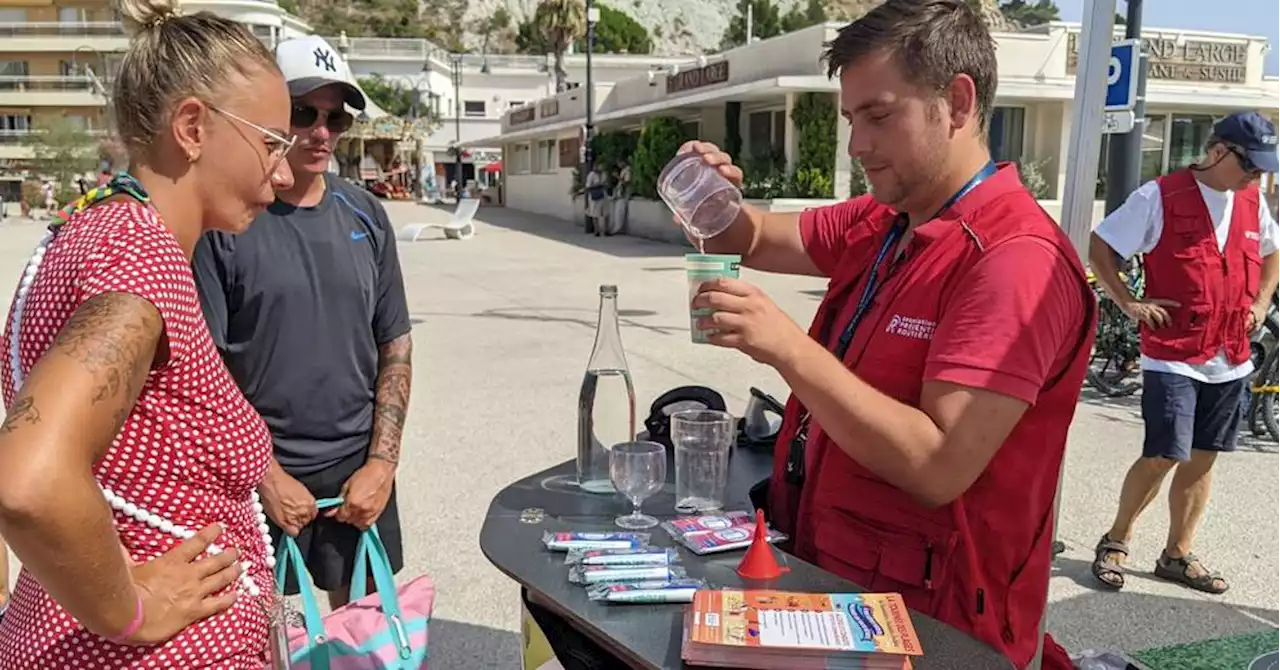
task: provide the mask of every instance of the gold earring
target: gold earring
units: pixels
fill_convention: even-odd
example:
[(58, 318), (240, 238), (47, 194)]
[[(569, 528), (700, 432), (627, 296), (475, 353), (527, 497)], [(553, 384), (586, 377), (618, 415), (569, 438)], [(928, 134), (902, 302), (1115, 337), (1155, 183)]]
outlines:
[(198, 152), (187, 152), (187, 159), (189, 163), (195, 163), (199, 158)]

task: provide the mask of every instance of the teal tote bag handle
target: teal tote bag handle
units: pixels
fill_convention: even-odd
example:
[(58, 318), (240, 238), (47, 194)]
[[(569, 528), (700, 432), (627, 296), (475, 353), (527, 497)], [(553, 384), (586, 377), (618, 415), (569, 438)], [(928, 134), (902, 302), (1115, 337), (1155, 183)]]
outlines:
[[(275, 572), (277, 593), (283, 594), (287, 575), (292, 570), (299, 588), (308, 641), (301, 652), (309, 654), (312, 670), (330, 670), (329, 650), (325, 644), (326, 636), (320, 611), (314, 595), (313, 584), (296, 541), (288, 535), (283, 535)], [(291, 655), (296, 657), (297, 653), (290, 651)]]
[(371, 575), (374, 582), (389, 630), (394, 636), (400, 658), (407, 661), (412, 658), (412, 649), (408, 633), (404, 626), (398, 593), (391, 570), (388, 554), (375, 525), (362, 532), (352, 573), (351, 592), (351, 600), (355, 601), (367, 596), (367, 584)]

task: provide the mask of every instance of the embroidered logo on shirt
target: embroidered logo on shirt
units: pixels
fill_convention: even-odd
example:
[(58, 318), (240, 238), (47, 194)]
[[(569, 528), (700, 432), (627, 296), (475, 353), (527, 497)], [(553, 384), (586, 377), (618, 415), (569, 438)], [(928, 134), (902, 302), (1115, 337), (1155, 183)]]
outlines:
[(910, 317), (899, 314), (892, 317), (885, 332), (891, 334), (921, 340), (931, 340), (937, 325), (935, 321), (917, 317)]
[(1260, 236), (1258, 232), (1252, 231), (1245, 231), (1245, 238), (1253, 240), (1260, 240)]
[(352, 241), (358, 241), (364, 239), (369, 234), (366, 232), (351, 231), (350, 236)]

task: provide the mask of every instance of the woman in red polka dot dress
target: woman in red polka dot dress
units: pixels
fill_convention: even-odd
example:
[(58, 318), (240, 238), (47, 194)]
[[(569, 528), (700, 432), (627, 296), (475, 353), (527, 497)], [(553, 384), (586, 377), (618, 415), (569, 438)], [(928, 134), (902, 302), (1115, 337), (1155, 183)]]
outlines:
[(189, 257), (205, 230), (240, 231), (293, 180), (283, 159), (293, 142), (284, 136), (291, 111), (286, 87), (270, 53), (242, 25), (204, 13), (176, 16), (164, 0), (122, 0), (120, 10), (135, 34), (116, 81), (113, 102), (122, 137), (130, 149), (132, 176), (122, 175), (70, 207), (39, 244), (22, 278), (4, 329), (5, 354), (0, 374), (7, 413), (0, 427), (0, 532), (24, 565), (0, 629), (0, 670), (165, 669), (261, 670), (268, 660), (268, 606), (272, 600), (271, 554), (256, 493), (272, 450), (267, 428), (238, 390), (216, 352), (199, 306)]

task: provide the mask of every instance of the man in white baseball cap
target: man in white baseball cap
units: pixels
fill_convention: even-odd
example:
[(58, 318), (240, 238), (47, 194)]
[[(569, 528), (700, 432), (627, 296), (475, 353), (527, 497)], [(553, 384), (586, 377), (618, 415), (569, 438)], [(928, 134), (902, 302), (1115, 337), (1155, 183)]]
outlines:
[(321, 37), (313, 35), (287, 40), (278, 44), (276, 51), (277, 63), (288, 84), (291, 97), (301, 98), (322, 87), (333, 86), (341, 91), (345, 103), (357, 111), (363, 111), (367, 105), (364, 94), (358, 87), (345, 61), (338, 52)]
[[(372, 194), (327, 171), (336, 145), (355, 120), (347, 108), (365, 109), (366, 101), (339, 52), (317, 36), (282, 41), (275, 55), (291, 91), (291, 132), (298, 139), (287, 157), (296, 179), (243, 235), (208, 234), (197, 247), (194, 262), (204, 312), (215, 342), (235, 380), (272, 431), (275, 457), (259, 490), (276, 541), (282, 533), (295, 537), (316, 587), (328, 592), (332, 608), (346, 603), (361, 530), (376, 526), (395, 572), (404, 564), (394, 484), (412, 374), (410, 323), (392, 226), (383, 207)], [(342, 498), (342, 505), (319, 511), (317, 499)], [(286, 594), (298, 593), (292, 576), (286, 584)]]

